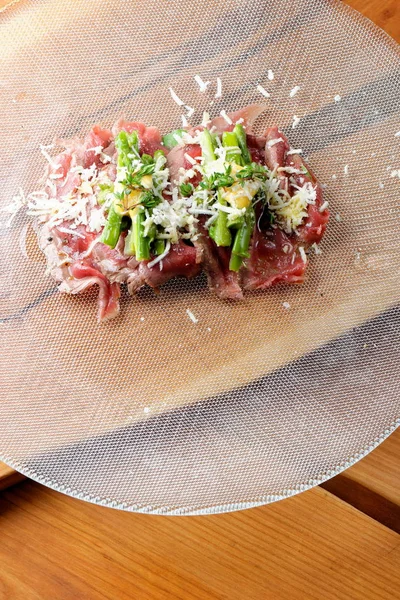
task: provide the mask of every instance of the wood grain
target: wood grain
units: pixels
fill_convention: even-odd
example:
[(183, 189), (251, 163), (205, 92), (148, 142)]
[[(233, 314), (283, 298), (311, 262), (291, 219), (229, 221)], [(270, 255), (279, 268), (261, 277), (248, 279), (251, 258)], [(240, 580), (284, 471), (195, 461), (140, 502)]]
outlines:
[(2, 535), (0, 550), (0, 596), (6, 600), (56, 599), (61, 600), (90, 599), (116, 599), (233, 600), (304, 599), (311, 600), (364, 599), (383, 600), (399, 598), (400, 580), (400, 537), (322, 490), (317, 489), (280, 503), (257, 509), (219, 516), (181, 518), (151, 517), (108, 510), (75, 500), (32, 483), (26, 482), (4, 493), (0, 502), (0, 524)]
[(0, 462), (0, 491), (23, 480), (24, 476), (17, 472), (12, 469), (12, 468), (5, 464)]
[(325, 483), (323, 487), (377, 520), (396, 531), (400, 533), (400, 428), (383, 443), (363, 460), (336, 477)]

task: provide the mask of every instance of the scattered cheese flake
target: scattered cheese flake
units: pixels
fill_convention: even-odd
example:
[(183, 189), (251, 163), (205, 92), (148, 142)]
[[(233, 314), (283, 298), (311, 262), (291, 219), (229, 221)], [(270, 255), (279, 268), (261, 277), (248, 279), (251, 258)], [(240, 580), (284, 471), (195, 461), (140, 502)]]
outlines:
[(186, 117), (185, 115), (181, 115), (182, 125), (183, 127), (187, 127), (188, 126), (188, 122)]
[(300, 154), (302, 154), (302, 149), (290, 149), (287, 153), (287, 155)]
[(296, 85), (290, 92), (289, 95), (291, 98), (295, 96), (300, 90), (301, 89), (300, 86)]
[(272, 81), (274, 78), (274, 72), (270, 69), (269, 68), (267, 76), (270, 81)]
[(392, 170), (390, 175), (392, 179), (393, 178), (396, 177), (400, 178), (400, 169), (394, 169), (396, 170)]
[(340, 102), (341, 100), (341, 96), (339, 95), (335, 95), (334, 97), (334, 101), (336, 102)]
[(300, 118), (298, 116), (294, 115), (293, 117), (293, 121), (292, 126), (293, 129), (297, 127), (297, 126), (300, 122)]
[(148, 407), (144, 407), (143, 411), (144, 413), (148, 413), (150, 412), (150, 408)]
[(376, 156), (376, 152), (373, 152), (371, 155), (371, 157), (375, 157)]
[(229, 116), (227, 114), (225, 110), (221, 110), (220, 113), (220, 114), (229, 125), (232, 125), (233, 123), (233, 122)]
[(85, 239), (85, 236), (82, 234), (78, 232), (65, 227), (58, 227), (58, 230), (63, 233), (69, 234)]
[(384, 189), (385, 186), (384, 183), (380, 182), (379, 185), (379, 187), (381, 190)]
[(185, 105), (185, 109), (189, 112), (187, 112), (187, 117), (189, 117), (189, 118), (195, 113), (195, 109), (194, 108), (187, 105)]
[(211, 83), (210, 81), (204, 82), (200, 76), (199, 75), (195, 75), (194, 79), (199, 86), (200, 90), (200, 92), (204, 93), (207, 89), (208, 85)]
[(218, 76), (217, 78), (217, 90), (215, 96), (215, 98), (220, 98), (222, 95), (222, 81)]
[(140, 321), (142, 322), (146, 319), (143, 317), (144, 316), (140, 317)]
[(299, 252), (302, 259), (305, 264), (307, 263), (307, 256), (304, 247), (300, 246), (299, 248)]
[(341, 222), (342, 221), (341, 217), (339, 213), (338, 212), (335, 216), (335, 218), (337, 222)]
[(319, 207), (319, 212), (321, 212), (321, 213), (325, 211), (328, 207), (330, 202), (326, 201)]
[(352, 151), (353, 154), (356, 154), (356, 150), (354, 148)]
[(333, 174), (332, 177), (333, 180), (336, 180), (337, 179), (337, 175), (335, 174)]
[(290, 303), (288, 302), (283, 302), (282, 305), (285, 309), (289, 310), (290, 308)]
[(395, 137), (400, 137), (400, 131), (396, 132), (395, 135), (394, 133)]
[(257, 89), (264, 97), (269, 98), (270, 98), (270, 94), (269, 93), (264, 87), (259, 84), (257, 85)]
[(191, 156), (187, 153), (184, 153), (184, 156), (187, 161), (193, 165), (197, 164), (197, 161)]
[(344, 174), (347, 175), (348, 175), (349, 171), (349, 166), (347, 163), (344, 167)]
[(203, 116), (202, 123), (201, 123), (203, 127), (206, 127), (210, 121), (210, 116), (208, 112), (203, 112)]
[(198, 320), (192, 312), (188, 309), (187, 308), (186, 312), (189, 317), (194, 324), (198, 323)]
[(240, 124), (244, 123), (244, 118), (240, 117), (242, 118), (240, 118), (234, 123), (236, 124)]
[(184, 102), (179, 98), (175, 92), (172, 87), (169, 87), (169, 90), (172, 98), (179, 106), (183, 106), (184, 104)]
[(284, 141), (283, 138), (279, 137), (280, 138), (275, 138), (267, 142), (267, 145), (269, 148), (277, 144)]
[(0, 210), (0, 212), (7, 212), (10, 216), (5, 223), (0, 223), (0, 225), (9, 228), (13, 220), (16, 216), (20, 210), (27, 202), (24, 193), (21, 187), (19, 193), (12, 198), (12, 202), (8, 205)]
[(210, 332), (211, 332), (211, 328), (209, 327), (207, 327), (207, 331)]

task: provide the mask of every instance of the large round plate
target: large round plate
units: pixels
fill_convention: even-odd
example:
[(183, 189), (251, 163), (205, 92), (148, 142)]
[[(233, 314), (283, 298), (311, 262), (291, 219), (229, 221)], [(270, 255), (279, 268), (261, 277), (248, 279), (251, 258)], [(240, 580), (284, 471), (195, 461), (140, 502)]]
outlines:
[[(338, 1), (319, 0), (153, 1), (37, 0), (15, 3), (0, 15), (1, 65), (0, 206), (5, 207), (20, 188), (26, 193), (34, 189), (45, 165), (37, 145), (50, 143), (56, 135), (69, 137), (86, 131), (95, 122), (109, 125), (123, 114), (167, 130), (179, 123), (181, 110), (169, 97), (169, 85), (200, 115), (205, 108), (215, 115), (263, 99), (255, 88), (259, 82), (272, 94), (257, 129), (275, 123), (284, 129), (294, 147), (302, 147), (322, 183), (333, 214), (320, 255), (310, 257), (307, 282), (301, 287), (282, 286), (262, 293), (247, 294), (243, 303), (221, 302), (209, 293), (204, 279), (169, 282), (158, 296), (144, 289), (135, 300), (124, 294), (120, 318), (99, 326), (95, 319), (95, 292), (76, 298), (57, 293), (28, 229), (25, 243), (21, 236), (27, 217), (17, 216), (10, 228), (0, 228), (0, 280), (1, 458), (27, 475), (68, 494), (110, 506), (146, 512), (180, 514), (223, 511), (252, 506), (288, 496), (324, 480), (364, 455), (395, 428), (399, 415), (400, 360), (399, 355), (400, 312), (399, 153), (400, 51), (388, 35)], [(195, 74), (213, 82), (207, 94), (201, 94), (193, 78)], [(223, 98), (214, 99), (216, 76), (223, 78)], [(197, 324), (188, 319), (188, 309), (198, 318)], [(301, 117), (297, 128), (292, 128), (293, 116)], [(290, 89), (300, 85), (300, 91), (290, 98)], [(274, 81), (267, 79), (268, 68), (274, 70)]]

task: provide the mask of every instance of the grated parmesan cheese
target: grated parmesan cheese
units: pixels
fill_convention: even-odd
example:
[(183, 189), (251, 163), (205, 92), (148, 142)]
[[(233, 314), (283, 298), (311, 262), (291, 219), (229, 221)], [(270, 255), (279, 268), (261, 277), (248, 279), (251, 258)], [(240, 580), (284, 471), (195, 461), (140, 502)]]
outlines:
[(267, 75), (268, 78), (271, 82), (274, 78), (274, 72), (270, 69), (269, 68)]
[(326, 201), (319, 207), (319, 212), (321, 212), (321, 213), (325, 211), (328, 207), (330, 202)]
[(267, 142), (267, 145), (269, 148), (279, 143), (284, 141), (283, 138), (279, 137), (280, 138), (275, 138)]
[(195, 75), (194, 79), (199, 86), (200, 90), (200, 92), (204, 93), (207, 89), (208, 85), (211, 83), (210, 81), (204, 82), (200, 76), (199, 75)]
[(302, 154), (302, 149), (290, 149), (287, 153), (287, 155)]
[(339, 95), (335, 95), (334, 98), (335, 103), (340, 102), (341, 100), (341, 96)]
[(349, 171), (349, 166), (347, 163), (344, 167), (344, 174), (347, 175), (348, 175)]
[(264, 97), (269, 98), (270, 98), (271, 95), (269, 93), (264, 87), (259, 84), (258, 86), (257, 84), (257, 89)]
[(182, 125), (183, 127), (187, 127), (188, 126), (188, 122), (186, 117), (184, 116), (186, 115), (181, 115)]
[(207, 127), (208, 123), (210, 123), (210, 117), (209, 113), (205, 111), (204, 113), (203, 111), (203, 116), (202, 123), (201, 123), (203, 127)]
[(187, 153), (184, 153), (184, 156), (187, 161), (193, 165), (196, 165), (197, 163), (197, 161), (191, 156)]
[(290, 92), (289, 95), (291, 99), (293, 97), (300, 91), (301, 87), (297, 85), (296, 85)]
[(198, 320), (192, 312), (188, 309), (187, 308), (186, 312), (188, 316), (194, 324), (198, 323)]
[(400, 131), (396, 132), (395, 135), (394, 133), (395, 137), (400, 137)]
[(169, 87), (169, 91), (172, 98), (179, 106), (183, 106), (185, 103), (179, 98), (175, 92), (172, 87)]
[(215, 96), (215, 98), (220, 98), (222, 95), (222, 81), (218, 76), (217, 78), (217, 88)]
[(185, 105), (185, 109), (189, 112), (187, 112), (187, 117), (189, 118), (195, 113), (195, 109), (194, 108), (187, 105)]
[(304, 264), (308, 263), (307, 262), (307, 256), (304, 247), (300, 246), (299, 248), (299, 252), (302, 260), (303, 260)]
[(229, 125), (232, 125), (233, 123), (233, 122), (224, 109), (220, 111), (220, 114)]
[(291, 309), (290, 308), (290, 303), (288, 302), (283, 302), (282, 304), (283, 308), (285, 308), (287, 310)]
[(294, 115), (293, 117), (293, 121), (292, 126), (293, 129), (297, 127), (300, 122), (300, 118), (298, 116)]

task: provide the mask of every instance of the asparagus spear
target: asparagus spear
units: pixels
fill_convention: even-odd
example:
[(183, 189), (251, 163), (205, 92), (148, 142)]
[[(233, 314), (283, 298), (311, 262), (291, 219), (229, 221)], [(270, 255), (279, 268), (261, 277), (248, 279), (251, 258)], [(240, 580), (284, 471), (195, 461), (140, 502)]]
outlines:
[(242, 164), (250, 164), (252, 161), (251, 155), (248, 149), (247, 144), (246, 133), (244, 127), (240, 124), (236, 124), (233, 131), (236, 135), (239, 147), (241, 151)]
[(135, 256), (135, 239), (134, 224), (133, 226), (135, 213), (134, 210), (136, 209), (133, 209), (129, 211), (129, 215), (131, 219), (131, 224), (127, 235), (125, 239), (124, 253), (129, 256)]
[(162, 254), (164, 252), (165, 248), (165, 240), (161, 239), (156, 239), (154, 242), (154, 254), (158, 255), (157, 256)]
[(132, 227), (136, 258), (138, 261), (147, 260), (150, 258), (150, 242), (149, 238), (144, 236), (143, 223), (145, 219), (145, 212), (142, 206), (137, 206), (132, 212)]
[(109, 209), (107, 221), (103, 230), (101, 237), (101, 242), (107, 245), (111, 248), (115, 248), (118, 242), (121, 233), (122, 215), (116, 209), (115, 205), (113, 203)]
[[(138, 153), (139, 145), (138, 136), (136, 130), (129, 134), (125, 131), (121, 131), (115, 138), (115, 145), (118, 152), (118, 156), (117, 163), (119, 167), (129, 168), (131, 164), (131, 159), (127, 156), (132, 153)], [(113, 203), (110, 207), (106, 224), (101, 237), (101, 241), (113, 249), (117, 244), (121, 232), (122, 220), (122, 215), (118, 205), (119, 200), (115, 198)]]
[(241, 150), (238, 143), (238, 138), (234, 132), (224, 132), (222, 136), (222, 146), (229, 148), (226, 152), (226, 161), (233, 162), (240, 165), (242, 164), (241, 155)]
[[(228, 215), (225, 211), (219, 210), (217, 218), (211, 226), (209, 230), (210, 237), (214, 240), (217, 246), (222, 246), (226, 247), (231, 245), (232, 239), (231, 233), (228, 224)], [(227, 204), (225, 200), (222, 198), (220, 193), (218, 193), (219, 199), (219, 203), (223, 205)]]
[(171, 149), (179, 144), (177, 137), (181, 138), (186, 132), (184, 129), (176, 129), (163, 136), (162, 139), (163, 144), (167, 149)]
[(238, 271), (240, 268), (244, 258), (250, 257), (249, 249), (252, 231), (253, 231), (255, 220), (254, 208), (249, 207), (246, 212), (244, 224), (239, 228), (236, 234), (232, 249), (231, 259), (230, 260), (229, 269), (233, 271)]
[(129, 133), (125, 131), (120, 131), (115, 139), (115, 146), (118, 152), (118, 156), (117, 163), (119, 167), (125, 167), (129, 168), (131, 165), (131, 160), (128, 156), (128, 154), (139, 154), (139, 140), (138, 136), (137, 131), (133, 131)]
[(203, 160), (203, 164), (206, 164), (216, 160), (216, 157), (214, 149), (214, 143), (211, 135), (209, 129), (204, 129), (200, 135), (200, 143), (202, 151)]
[[(223, 211), (219, 210), (218, 215), (216, 220), (210, 228), (209, 232), (210, 236), (218, 246), (230, 246), (231, 242), (231, 234), (227, 224), (227, 219), (228, 215)], [(204, 129), (200, 135), (200, 144), (202, 149), (203, 165), (205, 165), (217, 159), (215, 152), (213, 139), (208, 129)], [(226, 205), (226, 201), (222, 199), (220, 192), (218, 192), (218, 198), (220, 204)]]

